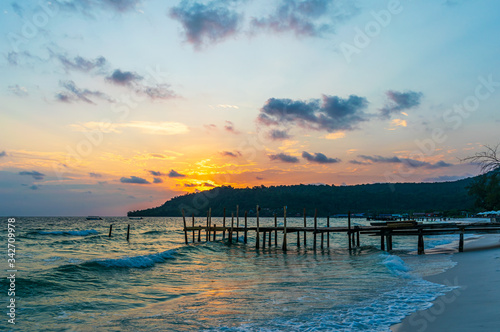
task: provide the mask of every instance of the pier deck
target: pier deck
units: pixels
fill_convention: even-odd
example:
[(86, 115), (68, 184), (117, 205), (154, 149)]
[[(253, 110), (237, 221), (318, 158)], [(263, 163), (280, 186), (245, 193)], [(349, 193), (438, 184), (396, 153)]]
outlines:
[[(303, 245), (307, 247), (307, 233), (312, 233), (313, 249), (317, 249), (317, 235), (320, 235), (321, 248), (325, 248), (325, 237), (326, 239), (326, 247), (330, 247), (330, 233), (345, 233), (347, 237), (348, 248), (360, 247), (360, 235), (380, 236), (380, 249), (389, 251), (393, 249), (392, 237), (397, 236), (418, 236), (418, 254), (424, 254), (424, 236), (434, 235), (455, 234), (459, 235), (459, 244), (458, 251), (462, 253), (464, 245), (464, 234), (491, 234), (500, 233), (500, 222), (478, 223), (462, 223), (456, 222), (434, 223), (417, 223), (413, 221), (405, 221), (383, 225), (369, 226), (352, 226), (349, 212), (347, 227), (330, 227), (330, 220), (327, 216), (327, 227), (317, 227), (317, 210), (314, 216), (314, 226), (307, 226), (307, 219), (304, 210), (304, 226), (287, 226), (286, 221), (286, 207), (284, 207), (283, 226), (277, 226), (277, 217), (274, 215), (274, 226), (260, 226), (258, 212), (255, 220), (256, 226), (247, 227), (248, 219), (246, 211), (244, 218), (244, 226), (239, 226), (239, 217), (237, 216), (237, 225), (234, 224), (234, 213), (231, 217), (230, 225), (226, 225), (225, 210), (224, 214), (223, 225), (211, 225), (211, 211), (208, 212), (206, 225), (194, 225), (194, 215), (191, 226), (187, 226), (185, 214), (182, 210), (184, 224), (185, 242), (188, 243), (188, 232), (192, 232), (192, 242), (201, 241), (203, 231), (206, 242), (217, 240), (217, 233), (221, 234), (222, 239), (228, 238), (231, 244), (233, 240), (233, 234), (236, 234), (236, 241), (238, 241), (240, 232), (245, 236), (243, 242), (247, 244), (248, 232), (255, 232), (256, 249), (260, 248), (262, 241), (262, 248), (269, 246), (274, 242), (274, 246), (278, 246), (278, 231), (282, 236), (282, 249), (286, 252), (288, 244), (288, 236), (291, 232), (297, 234), (296, 246), (300, 247), (302, 243), (300, 235), (303, 234)], [(274, 233), (274, 241), (271, 240)]]

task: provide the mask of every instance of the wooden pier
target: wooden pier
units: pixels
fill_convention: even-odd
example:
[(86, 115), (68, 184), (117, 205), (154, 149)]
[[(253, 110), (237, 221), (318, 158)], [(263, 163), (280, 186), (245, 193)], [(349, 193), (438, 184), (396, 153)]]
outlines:
[(320, 248), (330, 248), (330, 234), (345, 233), (348, 250), (361, 246), (361, 235), (380, 236), (380, 248), (384, 251), (393, 251), (393, 236), (416, 236), (418, 240), (418, 254), (425, 254), (424, 236), (434, 235), (457, 234), (459, 239), (458, 251), (463, 253), (464, 245), (464, 234), (489, 234), (500, 233), (500, 223), (496, 222), (484, 223), (419, 223), (412, 221), (379, 223), (381, 225), (369, 226), (351, 226), (351, 214), (349, 213), (346, 227), (330, 227), (330, 218), (327, 217), (327, 227), (318, 227), (317, 218), (317, 210), (315, 210), (313, 226), (308, 226), (305, 208), (303, 213), (304, 221), (304, 226), (287, 226), (286, 206), (283, 210), (283, 226), (277, 226), (277, 215), (274, 213), (274, 225), (265, 226), (260, 224), (259, 211), (259, 206), (257, 206), (255, 220), (256, 226), (248, 227), (248, 211), (244, 212), (244, 226), (239, 225), (239, 210), (237, 206), (236, 227), (234, 223), (234, 213), (232, 213), (230, 226), (226, 226), (226, 213), (224, 208), (223, 224), (219, 226), (211, 224), (211, 208), (207, 214), (206, 225), (195, 226), (195, 220), (193, 214), (191, 226), (188, 227), (184, 210), (182, 211), (184, 226), (185, 243), (188, 244), (188, 233), (192, 232), (192, 242), (201, 242), (201, 232), (205, 233), (206, 241), (217, 241), (217, 233), (221, 234), (221, 240), (225, 240), (227, 231), (229, 244), (234, 242), (233, 235), (237, 235), (235, 241), (239, 241), (238, 233), (244, 233), (243, 243), (248, 243), (248, 232), (255, 232), (255, 249), (270, 247), (274, 241), (274, 246), (278, 248), (278, 233), (282, 234), (281, 248), (285, 252), (289, 246), (288, 241), (289, 235), (296, 234), (296, 246), (301, 248), (301, 233), (303, 237), (303, 246), (307, 247), (307, 233), (311, 233), (313, 237), (312, 242), (313, 251), (318, 248), (318, 235), (320, 235)]

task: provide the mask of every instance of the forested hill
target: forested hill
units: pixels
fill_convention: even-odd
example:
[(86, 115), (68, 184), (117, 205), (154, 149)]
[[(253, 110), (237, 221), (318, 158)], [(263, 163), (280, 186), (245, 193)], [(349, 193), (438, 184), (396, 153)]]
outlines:
[(310, 215), (316, 207), (320, 216), (336, 214), (344, 214), (350, 211), (354, 213), (401, 213), (412, 212), (461, 211), (473, 209), (474, 199), (468, 195), (466, 187), (473, 182), (475, 178), (468, 178), (452, 182), (430, 183), (371, 184), (348, 186), (312, 185), (303, 185), (260, 187), (237, 189), (225, 186), (202, 192), (184, 195), (173, 198), (158, 207), (143, 210), (128, 212), (128, 216), (181, 216), (181, 209), (185, 210), (187, 215), (206, 216), (209, 206), (212, 210), (212, 216), (222, 216), (223, 208), (227, 208), (227, 215), (236, 210), (238, 204), (241, 217), (245, 211), (249, 211), (249, 215), (254, 215), (256, 204), (261, 207), (261, 216), (271, 216), (274, 212), (281, 214), (283, 210), (283, 206), (287, 206), (287, 215), (292, 216), (301, 215), (304, 207)]

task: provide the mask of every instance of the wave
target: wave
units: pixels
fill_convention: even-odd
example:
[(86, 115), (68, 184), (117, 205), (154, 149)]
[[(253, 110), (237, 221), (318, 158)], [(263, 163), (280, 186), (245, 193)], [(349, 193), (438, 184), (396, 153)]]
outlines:
[(70, 230), (54, 231), (39, 231), (38, 234), (45, 235), (61, 235), (78, 236), (82, 236), (95, 235), (99, 234), (99, 232), (93, 229), (89, 229), (91, 230), (84, 230), (74, 231)]
[[(152, 267), (158, 263), (161, 263), (171, 259), (175, 259), (176, 250), (173, 249), (162, 252), (153, 254), (119, 258), (113, 259), (104, 259), (92, 261), (94, 263), (105, 267), (116, 268), (147, 268)], [(90, 262), (88, 262), (83, 264), (89, 264)]]
[(382, 254), (381, 256), (386, 258), (381, 263), (387, 267), (391, 274), (398, 276), (406, 277), (410, 277), (411, 276), (407, 273), (411, 270), (410, 269), (406, 264), (400, 257), (393, 255), (386, 255)]

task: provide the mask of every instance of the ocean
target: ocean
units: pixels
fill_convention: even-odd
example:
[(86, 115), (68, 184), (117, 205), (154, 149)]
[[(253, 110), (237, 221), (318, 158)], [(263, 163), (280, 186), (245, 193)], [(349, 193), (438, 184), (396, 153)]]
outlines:
[[(217, 241), (196, 243), (184, 243), (182, 218), (145, 218), (141, 220), (130, 220), (125, 217), (105, 217), (101, 220), (87, 220), (83, 217), (22, 217), (15, 220), (16, 270), (15, 281), (16, 325), (9, 324), (6, 313), (0, 321), (0, 331), (386, 331), (412, 312), (429, 307), (435, 298), (454, 289), (452, 285), (440, 285), (425, 281), (422, 277), (446, 270), (454, 265), (448, 252), (416, 256), (417, 239), (412, 237), (394, 237), (392, 253), (380, 251), (380, 238), (361, 235), (361, 247), (348, 251), (346, 234), (330, 235), (330, 248), (312, 250), (312, 235), (308, 234), (308, 248), (296, 247), (296, 234), (289, 234), (287, 253), (273, 246), (255, 249), (254, 232), (249, 232), (249, 243), (239, 243), (222, 242), (220, 233)], [(427, 236), (425, 248), (444, 247), (457, 240), (457, 236)], [(3, 311), (7, 313), (9, 279), (2, 278)], [(303, 225), (303, 218), (287, 218), (288, 226)], [(330, 219), (331, 226), (346, 226), (346, 219)], [(273, 225), (274, 219), (261, 217), (260, 226)], [(8, 231), (5, 225), (0, 233), (7, 248)], [(365, 219), (353, 219), (353, 225), (369, 225)], [(6, 248), (2, 264), (4, 271), (8, 270)], [(212, 218), (212, 224), (222, 225), (222, 218)], [(319, 217), (318, 226), (324, 226), (327, 220)], [(126, 237), (128, 223), (131, 227), (128, 243)], [(112, 237), (108, 237), (109, 225), (113, 224)], [(196, 224), (205, 224), (205, 219), (197, 218)], [(254, 224), (255, 218), (249, 218), (249, 227)]]

